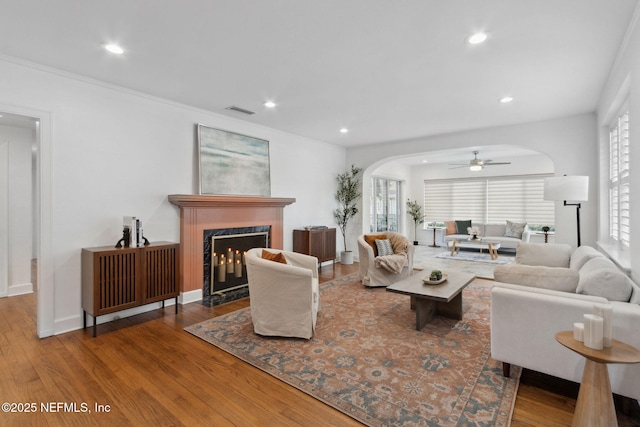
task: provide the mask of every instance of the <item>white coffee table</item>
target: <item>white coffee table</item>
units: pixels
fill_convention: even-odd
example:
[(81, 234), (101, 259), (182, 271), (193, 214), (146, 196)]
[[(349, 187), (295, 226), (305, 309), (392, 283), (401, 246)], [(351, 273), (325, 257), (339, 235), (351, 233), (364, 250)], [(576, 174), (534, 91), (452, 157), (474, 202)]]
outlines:
[(492, 260), (498, 259), (498, 254), (497, 250), (501, 247), (501, 243), (487, 239), (481, 239), (455, 239), (452, 243), (451, 256), (454, 256), (460, 252), (460, 248), (464, 248), (479, 249), (481, 254), (484, 249), (488, 250), (488, 252)]
[(460, 320), (463, 316), (462, 307), (462, 290), (477, 277), (473, 274), (454, 271), (446, 272), (447, 276), (447, 280), (437, 285), (430, 285), (423, 283), (422, 277), (429, 274), (421, 270), (407, 278), (391, 285), (386, 288), (387, 291), (411, 296), (410, 297), (410, 305), (411, 309), (415, 309), (416, 315), (416, 329), (421, 330), (434, 318), (436, 314)]

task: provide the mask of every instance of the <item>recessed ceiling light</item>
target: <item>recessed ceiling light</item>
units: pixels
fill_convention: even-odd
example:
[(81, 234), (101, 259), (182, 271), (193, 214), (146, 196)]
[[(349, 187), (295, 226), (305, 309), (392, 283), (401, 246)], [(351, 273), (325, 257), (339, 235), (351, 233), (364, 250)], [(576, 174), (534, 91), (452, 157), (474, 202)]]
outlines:
[(343, 128), (340, 129), (340, 133), (341, 133), (345, 134), (349, 132), (349, 130), (348, 129), (343, 127)]
[(428, 160), (422, 160), (422, 163), (428, 163)]
[(506, 96), (500, 99), (501, 104), (502, 103), (509, 103), (513, 101), (514, 99), (514, 98), (510, 96)]
[(485, 33), (480, 32), (472, 35), (467, 39), (468, 43), (473, 44), (479, 44), (484, 42), (487, 38), (487, 34)]
[(276, 107), (277, 104), (275, 102), (271, 101), (266, 101), (264, 104), (264, 106), (268, 108), (272, 108)]
[(116, 44), (107, 44), (103, 47), (108, 51), (115, 54), (122, 54), (124, 53), (124, 49), (120, 46)]

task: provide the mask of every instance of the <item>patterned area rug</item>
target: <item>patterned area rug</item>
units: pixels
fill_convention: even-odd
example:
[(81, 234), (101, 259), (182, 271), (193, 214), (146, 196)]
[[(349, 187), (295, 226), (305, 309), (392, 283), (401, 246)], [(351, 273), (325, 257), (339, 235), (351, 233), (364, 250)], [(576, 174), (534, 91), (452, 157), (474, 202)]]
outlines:
[(509, 426), (519, 380), (520, 368), (512, 365), (511, 378), (504, 378), (500, 363), (490, 358), (490, 328), (489, 323), (491, 282), (476, 280), (463, 291), (463, 319), (459, 321), (438, 316), (421, 331), (415, 330), (415, 313), (410, 311), (409, 297), (388, 292), (383, 288), (364, 288), (355, 274), (321, 285), (321, 308), (314, 337), (310, 340), (286, 338), (266, 338), (254, 334), (249, 308), (244, 309), (189, 326), (185, 330), (253, 365), (369, 426)]

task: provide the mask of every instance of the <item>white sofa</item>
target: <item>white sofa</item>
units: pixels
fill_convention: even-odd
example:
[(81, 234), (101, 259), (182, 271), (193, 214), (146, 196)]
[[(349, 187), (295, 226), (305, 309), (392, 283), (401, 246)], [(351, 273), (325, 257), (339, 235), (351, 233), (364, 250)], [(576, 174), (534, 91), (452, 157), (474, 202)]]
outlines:
[[(584, 314), (593, 313), (593, 303), (611, 304), (613, 308), (613, 338), (640, 349), (640, 288), (625, 275), (608, 259), (591, 247), (582, 246), (572, 253), (569, 245), (549, 244), (523, 244), (517, 249), (515, 264), (497, 266), (494, 271), (496, 281), (492, 290), (491, 323), (491, 353), (493, 358), (504, 363), (505, 376), (512, 364), (575, 382), (581, 382), (585, 358), (564, 347), (555, 340), (555, 332), (573, 329), (573, 322), (581, 322)], [(609, 364), (608, 368), (613, 393), (640, 400), (640, 364)]]
[[(303, 254), (275, 249), (253, 248), (247, 252), (246, 259), (248, 282), (250, 297), (250, 309), (255, 334), (267, 336), (296, 337), (308, 339), (312, 337), (314, 332), (319, 308), (319, 293), (318, 262), (317, 258)], [(283, 254), (287, 263), (282, 263), (262, 258), (263, 250), (277, 254)]]
[[(473, 223), (472, 225), (480, 230), (479, 236), (490, 239), (494, 242), (499, 242), (501, 245), (501, 249), (516, 249), (521, 242), (529, 242), (531, 233), (526, 225), (521, 238), (515, 237), (509, 237), (505, 236), (507, 227), (506, 223), (502, 224), (483, 224)], [(460, 233), (456, 232), (455, 234), (445, 234), (444, 239), (447, 248), (450, 248), (450, 244), (457, 239), (467, 239), (470, 237), (468, 233)]]
[[(406, 237), (394, 232), (382, 232), (378, 233), (372, 233), (365, 235), (360, 235), (357, 240), (359, 255), (359, 277), (364, 285), (370, 287), (385, 287), (410, 276), (413, 272), (413, 260), (415, 248)], [(406, 263), (400, 272), (392, 272), (385, 269), (376, 262), (377, 254), (374, 249), (374, 244), (368, 242), (365, 240), (373, 241), (377, 239), (390, 239), (396, 243), (393, 249), (395, 253), (406, 252)]]

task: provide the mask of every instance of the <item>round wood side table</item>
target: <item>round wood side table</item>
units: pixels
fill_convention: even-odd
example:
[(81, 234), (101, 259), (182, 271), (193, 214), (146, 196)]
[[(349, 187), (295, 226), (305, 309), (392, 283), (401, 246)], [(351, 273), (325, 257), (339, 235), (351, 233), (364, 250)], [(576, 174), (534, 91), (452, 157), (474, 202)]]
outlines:
[(586, 358), (584, 369), (573, 419), (572, 426), (589, 427), (601, 426), (606, 427), (618, 426), (616, 414), (607, 367), (607, 363), (616, 363), (629, 364), (640, 363), (640, 351), (634, 347), (613, 338), (611, 347), (606, 347), (602, 350), (595, 350), (588, 347), (573, 338), (573, 331), (562, 331), (555, 335), (556, 341)]

